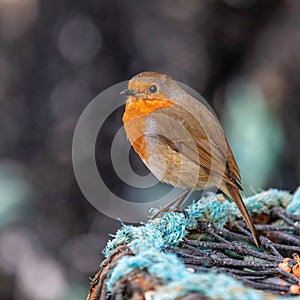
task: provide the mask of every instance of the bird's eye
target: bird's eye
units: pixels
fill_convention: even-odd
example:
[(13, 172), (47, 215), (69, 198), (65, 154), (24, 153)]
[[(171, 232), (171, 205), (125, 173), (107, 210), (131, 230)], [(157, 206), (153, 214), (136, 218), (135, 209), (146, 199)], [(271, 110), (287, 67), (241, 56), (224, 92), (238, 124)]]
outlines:
[(150, 93), (154, 93), (157, 92), (158, 89), (156, 85), (151, 85), (149, 88)]

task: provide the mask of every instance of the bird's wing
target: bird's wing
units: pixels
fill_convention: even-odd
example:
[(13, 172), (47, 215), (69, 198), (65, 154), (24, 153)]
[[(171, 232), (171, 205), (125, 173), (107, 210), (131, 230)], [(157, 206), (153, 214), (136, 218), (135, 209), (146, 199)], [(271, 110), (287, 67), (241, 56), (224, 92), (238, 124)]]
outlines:
[(224, 178), (224, 180), (230, 184), (236, 184), (239, 186), (240, 177), (238, 167), (229, 146), (222, 129), (216, 118), (208, 110), (203, 113), (210, 113), (212, 116), (202, 116), (195, 108), (195, 112), (191, 113), (179, 106), (175, 105), (169, 108), (160, 109), (152, 113), (148, 118), (146, 129), (146, 135), (162, 140), (166, 143), (174, 150), (180, 153), (192, 161), (198, 164), (202, 167)]

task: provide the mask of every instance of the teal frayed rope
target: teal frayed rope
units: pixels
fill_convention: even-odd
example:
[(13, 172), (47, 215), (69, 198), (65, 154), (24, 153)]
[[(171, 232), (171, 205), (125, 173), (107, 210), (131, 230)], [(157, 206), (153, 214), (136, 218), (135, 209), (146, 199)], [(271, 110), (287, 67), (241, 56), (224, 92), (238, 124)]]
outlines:
[[(107, 286), (110, 292), (117, 281), (136, 269), (147, 270), (149, 274), (161, 278), (166, 284), (155, 291), (154, 299), (174, 299), (192, 292), (198, 292), (211, 298), (222, 299), (265, 299), (268, 294), (268, 299), (283, 299), (285, 298), (264, 293), (255, 289), (244, 287), (241, 283), (230, 276), (213, 272), (203, 274), (190, 272), (176, 255), (162, 251), (171, 246), (175, 246), (187, 236), (189, 231), (196, 228), (198, 220), (210, 223), (221, 229), (229, 221), (234, 221), (241, 218), (241, 214), (234, 204), (225, 199), (223, 195), (217, 195), (209, 192), (207, 195), (191, 205), (186, 209), (186, 213), (167, 213), (162, 217), (137, 227), (124, 225), (116, 234), (113, 240), (109, 241), (104, 251), (105, 256), (108, 257), (116, 247), (125, 243), (135, 255), (121, 258), (111, 272), (107, 281)], [(300, 215), (300, 190), (296, 191), (293, 195), (288, 192), (275, 189), (271, 189), (244, 199), (250, 214), (271, 213), (270, 209), (275, 206), (280, 206), (285, 208), (287, 212)]]

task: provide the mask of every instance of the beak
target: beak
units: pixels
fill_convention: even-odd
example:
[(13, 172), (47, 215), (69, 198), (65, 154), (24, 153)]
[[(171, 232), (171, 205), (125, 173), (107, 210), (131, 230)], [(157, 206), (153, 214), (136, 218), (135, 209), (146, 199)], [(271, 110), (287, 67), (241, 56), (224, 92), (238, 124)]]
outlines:
[(131, 89), (125, 89), (127, 90), (123, 90), (123, 91), (119, 93), (122, 95), (133, 96), (137, 95), (137, 92)]

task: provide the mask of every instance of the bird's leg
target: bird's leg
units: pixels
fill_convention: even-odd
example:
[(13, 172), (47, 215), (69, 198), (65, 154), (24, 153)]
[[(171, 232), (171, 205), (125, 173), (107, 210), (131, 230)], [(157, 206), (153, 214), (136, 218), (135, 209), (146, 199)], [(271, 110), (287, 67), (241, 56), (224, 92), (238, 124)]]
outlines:
[(165, 212), (169, 210), (171, 206), (178, 202), (177, 206), (176, 204), (176, 209), (178, 209), (185, 199), (187, 195), (190, 191), (189, 189), (186, 189), (181, 193), (173, 200), (168, 203), (164, 206), (149, 219), (152, 220), (156, 218), (161, 216), (163, 212)]
[[(185, 201), (190, 196), (193, 191), (194, 190), (188, 190), (187, 188), (188, 193), (184, 194), (184, 196), (182, 198), (177, 201), (177, 205), (175, 207), (175, 211), (180, 211), (180, 208), (181, 206)], [(184, 191), (186, 191), (185, 189)]]

